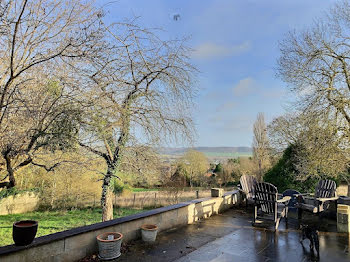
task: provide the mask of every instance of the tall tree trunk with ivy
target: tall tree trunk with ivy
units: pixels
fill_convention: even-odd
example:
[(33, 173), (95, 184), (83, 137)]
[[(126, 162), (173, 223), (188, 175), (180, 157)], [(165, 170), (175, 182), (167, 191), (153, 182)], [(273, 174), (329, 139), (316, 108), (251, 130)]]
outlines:
[[(129, 105), (133, 97), (130, 94), (124, 101), (124, 112), (122, 118), (122, 126), (121, 133), (117, 141), (117, 145), (112, 156), (109, 155), (105, 155), (106, 165), (107, 163), (107, 169), (103, 179), (101, 199), (102, 213), (102, 221), (105, 221), (113, 219), (113, 204), (112, 197), (113, 195), (111, 189), (111, 181), (114, 176), (118, 170), (122, 157), (123, 151), (128, 140), (129, 128), (130, 124), (129, 111)], [(110, 152), (110, 150), (106, 150)]]
[(113, 219), (113, 204), (111, 200), (112, 196), (112, 193), (110, 188), (110, 184), (112, 176), (113, 173), (112, 168), (108, 167), (107, 170), (106, 174), (103, 179), (102, 190), (101, 198), (102, 214), (102, 221), (107, 221)]

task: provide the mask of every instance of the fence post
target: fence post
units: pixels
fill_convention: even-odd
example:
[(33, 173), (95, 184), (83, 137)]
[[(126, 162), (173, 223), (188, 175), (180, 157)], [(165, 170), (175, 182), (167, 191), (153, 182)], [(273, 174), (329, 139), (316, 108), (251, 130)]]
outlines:
[(136, 194), (134, 193), (133, 203), (133, 207), (135, 207), (135, 202)]
[(157, 201), (156, 197), (157, 199), (157, 193), (155, 191), (155, 196), (154, 207), (156, 207)]
[(199, 199), (199, 190), (196, 190), (196, 198)]

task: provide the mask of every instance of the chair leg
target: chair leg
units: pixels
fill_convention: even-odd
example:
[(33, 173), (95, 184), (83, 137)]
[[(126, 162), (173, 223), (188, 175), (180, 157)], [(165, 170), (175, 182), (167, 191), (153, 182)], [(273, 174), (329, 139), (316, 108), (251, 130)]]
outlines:
[(298, 220), (302, 219), (302, 215), (303, 211), (301, 208), (298, 208)]
[(254, 215), (253, 226), (256, 222), (257, 214), (257, 205), (254, 205)]
[(338, 200), (333, 201), (335, 202), (335, 214), (337, 220), (338, 212)]
[(275, 231), (277, 231), (281, 217), (277, 219), (275, 223)]
[(318, 203), (317, 212), (319, 222), (321, 222), (322, 218), (322, 215), (320, 211), (320, 206)]
[(278, 215), (278, 206), (277, 202), (275, 202), (274, 215), (274, 219), (275, 223), (276, 223)]

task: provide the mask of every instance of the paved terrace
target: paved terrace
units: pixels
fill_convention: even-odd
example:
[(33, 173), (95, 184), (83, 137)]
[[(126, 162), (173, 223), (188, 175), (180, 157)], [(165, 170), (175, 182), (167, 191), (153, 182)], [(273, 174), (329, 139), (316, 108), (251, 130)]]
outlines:
[[(197, 262), (260, 261), (318, 261), (314, 255), (310, 254), (308, 240), (304, 240), (304, 249), (299, 240), (299, 233), (296, 219), (293, 219), (294, 214), (290, 212), (291, 217), (288, 222), (288, 229), (283, 218), (281, 222), (277, 234), (271, 229), (261, 227), (257, 228), (251, 226), (251, 221), (252, 215), (241, 209), (230, 209), (224, 213), (200, 221), (190, 225), (165, 231), (158, 235), (156, 243), (151, 245), (142, 243), (140, 240), (130, 242), (124, 248), (122, 256), (114, 261), (125, 262), (165, 262), (169, 261), (182, 262)], [(320, 261), (350, 261), (350, 257), (348, 248), (350, 239), (348, 234), (341, 233), (337, 233), (335, 221), (323, 219), (321, 229), (319, 234), (320, 246)], [(96, 261), (90, 258), (81, 261)], [(317, 223), (317, 218), (313, 217), (313, 223)]]

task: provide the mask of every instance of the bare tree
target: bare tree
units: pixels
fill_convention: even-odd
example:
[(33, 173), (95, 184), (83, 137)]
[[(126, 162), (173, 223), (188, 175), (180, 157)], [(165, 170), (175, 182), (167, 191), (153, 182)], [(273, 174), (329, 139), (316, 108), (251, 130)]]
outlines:
[[(298, 118), (293, 118), (289, 121), (282, 120), (286, 123), (293, 123), (286, 129), (290, 134), (303, 143), (307, 150), (314, 150), (314, 152), (309, 151), (308, 157), (316, 157), (317, 162), (308, 158), (308, 164), (314, 163), (314, 171), (326, 168), (325, 172), (332, 174), (336, 171), (342, 173), (346, 169), (345, 158), (349, 159), (350, 115), (350, 80), (349, 76), (350, 46), (349, 30), (350, 26), (350, 3), (346, 1), (339, 1), (330, 10), (306, 30), (299, 32), (293, 31), (280, 43), (281, 55), (278, 61), (278, 75), (289, 85), (291, 90), (296, 96), (296, 106), (299, 111)], [(295, 132), (298, 128), (305, 129), (304, 132)], [(293, 122), (299, 125), (295, 126)]]
[(265, 171), (269, 164), (269, 149), (270, 151), (269, 143), (267, 135), (267, 129), (265, 124), (264, 115), (263, 113), (259, 113), (253, 127), (254, 136), (253, 139), (253, 157), (256, 162), (257, 162), (258, 168), (258, 180), (261, 180), (263, 175), (264, 169)]
[(278, 117), (272, 120), (267, 127), (269, 140), (271, 144), (272, 152), (276, 153), (277, 155), (281, 155), (282, 153), (289, 145), (298, 143), (300, 138), (300, 134), (305, 130), (305, 123), (307, 125), (308, 117), (303, 114), (299, 114), (295, 113), (288, 113)]
[(161, 163), (159, 154), (155, 150), (154, 148), (148, 146), (140, 145), (138, 146), (126, 147), (120, 165), (119, 172), (123, 174), (119, 177), (134, 186), (147, 186), (152, 185), (159, 184), (164, 178), (161, 173)]
[(113, 218), (112, 209), (106, 205), (111, 179), (118, 170), (127, 148), (141, 145), (151, 145), (174, 138), (179, 139), (191, 136), (193, 129), (191, 115), (192, 98), (195, 92), (192, 80), (195, 70), (188, 61), (188, 49), (183, 45), (183, 41), (163, 41), (155, 34), (136, 25), (119, 23), (106, 28), (109, 33), (108, 39), (113, 47), (101, 57), (91, 60), (91, 66), (85, 68), (85, 74), (90, 76), (91, 91), (88, 95), (95, 103), (84, 116), (84, 123), (82, 127), (82, 138), (79, 143), (84, 148), (96, 154), (104, 159), (106, 163), (106, 171), (103, 176), (101, 202), (103, 211), (102, 217), (103, 221)]
[(226, 187), (228, 183), (233, 182), (235, 182), (235, 179), (237, 179), (237, 177), (235, 177), (235, 171), (239, 163), (239, 159), (226, 159), (228, 160), (224, 162), (222, 172), (218, 174), (219, 178), (220, 179), (221, 179), (223, 186)]
[(76, 131), (76, 121), (78, 116), (77, 104), (67, 102), (76, 100), (72, 93), (73, 85), (67, 83), (71, 76), (65, 65), (83, 59), (95, 49), (96, 41), (100, 36), (97, 21), (99, 12), (88, 2), (77, 0), (42, 1), (38, 0), (6, 0), (0, 2), (0, 141), (0, 168), (5, 174), (3, 181), (8, 178), (9, 182), (3, 182), (0, 186), (14, 187), (15, 183), (15, 171), (19, 168), (29, 164), (36, 164), (48, 170), (52, 170), (56, 165), (48, 167), (43, 163), (37, 163), (34, 156), (44, 147), (52, 149), (57, 146), (62, 147)]
[(350, 99), (350, 80), (349, 75), (350, 47), (350, 39), (348, 33), (350, 26), (350, 5), (348, 1), (342, 1), (334, 5), (334, 6), (322, 19), (318, 19), (310, 28), (301, 32), (291, 32), (280, 45), (281, 53), (278, 63), (278, 74), (286, 83), (290, 84), (291, 89), (297, 97), (299, 109), (310, 112), (319, 113), (319, 117), (323, 117), (327, 119), (335, 119), (338, 130), (338, 135), (348, 140), (350, 128), (350, 117), (349, 113)]
[(57, 150), (65, 150), (74, 148), (74, 142), (71, 138), (78, 134), (79, 123), (81, 107), (72, 102), (72, 96), (71, 89), (60, 84), (59, 80), (51, 79), (49, 76), (38, 72), (35, 76), (33, 75), (29, 86), (21, 90), (21, 96), (16, 96), (18, 100), (15, 104), (16, 108), (12, 106), (7, 111), (12, 113), (6, 116), (1, 127), (0, 140), (0, 145), (1, 155), (5, 163), (3, 168), (0, 172), (2, 181), (8, 178), (8, 182), (1, 182), (0, 186), (12, 187), (16, 185), (15, 176), (15, 172), (21, 168), (30, 164), (38, 166), (43, 168), (47, 171), (53, 171), (60, 163), (59, 159), (54, 163), (49, 164), (40, 160), (41, 156)]
[(204, 175), (205, 175), (209, 168), (209, 162), (207, 158), (204, 154), (204, 153), (194, 150), (190, 149), (192, 150), (187, 151), (181, 159), (180, 161), (186, 176), (188, 177), (190, 184), (192, 188), (195, 181), (197, 184), (202, 184), (203, 181), (205, 177)]

